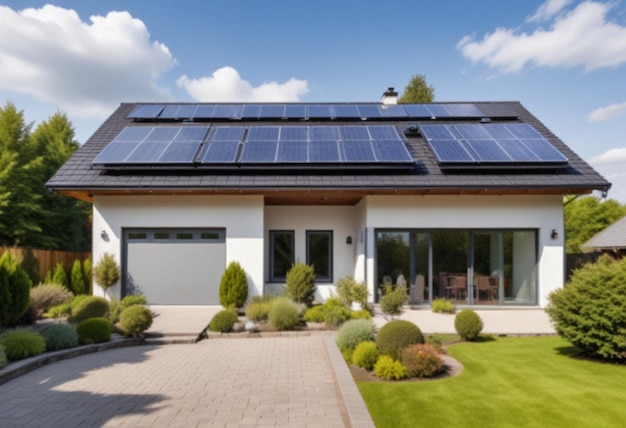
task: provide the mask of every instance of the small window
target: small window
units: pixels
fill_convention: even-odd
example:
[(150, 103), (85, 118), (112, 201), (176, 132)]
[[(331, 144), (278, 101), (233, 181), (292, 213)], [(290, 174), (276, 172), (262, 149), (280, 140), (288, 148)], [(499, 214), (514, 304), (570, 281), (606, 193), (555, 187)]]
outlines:
[(284, 281), (288, 271), (294, 263), (294, 231), (270, 231), (270, 281)]
[(316, 281), (327, 282), (332, 282), (333, 278), (332, 253), (332, 244), (333, 242), (332, 231), (306, 231), (306, 250), (307, 264), (314, 266), (315, 277)]
[(166, 232), (155, 232), (154, 235), (154, 239), (164, 240), (165, 239), (170, 239), (170, 233)]
[(193, 233), (191, 232), (178, 232), (176, 235), (176, 239), (179, 240), (192, 240), (193, 238)]
[(147, 238), (147, 233), (143, 232), (131, 232), (128, 234), (128, 238), (132, 240), (146, 240)]
[(202, 232), (200, 235), (200, 239), (207, 240), (216, 240), (220, 239), (220, 234), (217, 232)]

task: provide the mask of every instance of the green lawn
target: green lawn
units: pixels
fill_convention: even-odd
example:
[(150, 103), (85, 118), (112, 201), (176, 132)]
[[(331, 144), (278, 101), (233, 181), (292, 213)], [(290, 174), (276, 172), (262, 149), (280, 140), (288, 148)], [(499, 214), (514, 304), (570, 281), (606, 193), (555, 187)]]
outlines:
[(418, 382), (359, 382), (359, 388), (377, 427), (549, 427), (622, 427), (626, 422), (626, 366), (597, 363), (569, 357), (576, 350), (559, 337), (529, 337), (525, 338), (502, 338), (476, 343), (461, 343), (448, 347), (448, 353), (464, 364), (464, 370), (459, 376), (442, 380)]

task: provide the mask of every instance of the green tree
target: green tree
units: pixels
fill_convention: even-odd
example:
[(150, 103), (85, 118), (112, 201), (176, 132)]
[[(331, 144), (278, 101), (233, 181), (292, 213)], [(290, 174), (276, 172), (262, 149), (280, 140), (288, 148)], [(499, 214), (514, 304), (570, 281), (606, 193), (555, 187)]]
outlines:
[(52, 276), (52, 282), (56, 284), (62, 285), (68, 289), (68, 290), (72, 291), (69, 286), (69, 283), (65, 269), (62, 263), (58, 262), (55, 266)]
[(598, 197), (592, 196), (575, 199), (566, 198), (564, 205), (564, 216), (566, 239), (566, 252), (569, 254), (582, 252), (582, 244), (626, 214), (626, 205), (622, 205), (614, 199), (608, 199), (601, 201)]
[(76, 258), (72, 266), (70, 278), (71, 278), (71, 290), (74, 295), (86, 294), (87, 290), (87, 286), (85, 281), (82, 263)]
[(0, 327), (14, 325), (27, 310), (30, 302), (30, 294), (31, 282), (27, 274), (10, 254), (7, 252), (0, 257)]
[(413, 76), (405, 88), (404, 93), (398, 98), (398, 103), (429, 103), (434, 101), (434, 88), (432, 85), (428, 85), (426, 81), (425, 76), (421, 74), (418, 74)]
[(234, 261), (228, 265), (221, 279), (219, 289), (219, 296), (220, 304), (225, 308), (242, 308), (248, 296), (248, 285), (245, 271), (238, 262)]

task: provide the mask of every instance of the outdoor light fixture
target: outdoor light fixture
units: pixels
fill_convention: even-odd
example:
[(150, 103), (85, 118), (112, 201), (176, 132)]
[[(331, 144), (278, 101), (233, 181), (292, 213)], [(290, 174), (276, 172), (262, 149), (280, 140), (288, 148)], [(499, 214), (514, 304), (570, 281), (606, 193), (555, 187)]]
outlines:
[(349, 235), (346, 239), (346, 244), (348, 245), (352, 245), (352, 237), (350, 236)]
[(552, 229), (551, 235), (550, 235), (553, 240), (556, 240), (558, 237), (558, 233), (556, 229)]
[(101, 235), (100, 235), (103, 241), (108, 242), (109, 242), (109, 237), (106, 231), (104, 230), (102, 230)]

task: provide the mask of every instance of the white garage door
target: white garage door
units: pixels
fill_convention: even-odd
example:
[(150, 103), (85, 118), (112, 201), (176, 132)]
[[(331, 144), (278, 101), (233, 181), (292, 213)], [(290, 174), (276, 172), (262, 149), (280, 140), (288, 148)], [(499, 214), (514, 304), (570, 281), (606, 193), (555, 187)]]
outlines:
[(150, 304), (173, 305), (219, 305), (219, 283), (225, 268), (226, 259), (225, 240), (225, 230), (221, 229), (126, 229), (124, 233), (125, 251), (123, 295), (143, 293)]

